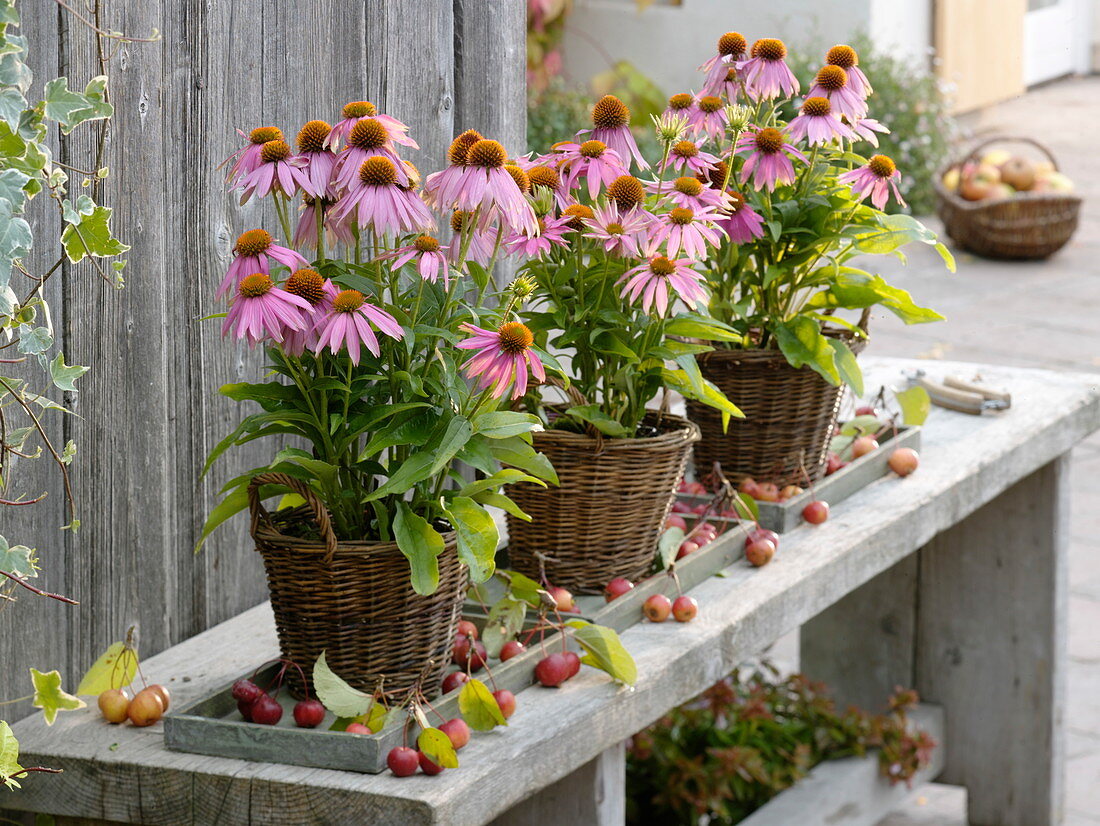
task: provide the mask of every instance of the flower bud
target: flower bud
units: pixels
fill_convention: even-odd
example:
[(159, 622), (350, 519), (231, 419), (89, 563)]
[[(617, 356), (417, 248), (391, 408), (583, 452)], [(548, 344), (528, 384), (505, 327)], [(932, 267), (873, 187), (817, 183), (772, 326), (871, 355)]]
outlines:
[(523, 300), (531, 296), (535, 291), (537, 287), (537, 283), (534, 278), (528, 275), (523, 275), (514, 279), (508, 286), (508, 291), (518, 299)]
[(666, 112), (659, 117), (651, 115), (654, 124), (657, 138), (662, 144), (669, 145), (679, 140), (687, 128), (688, 120), (686, 116)]
[(735, 133), (743, 132), (751, 120), (751, 110), (746, 106), (738, 104), (731, 104), (726, 107), (726, 113), (730, 130)]

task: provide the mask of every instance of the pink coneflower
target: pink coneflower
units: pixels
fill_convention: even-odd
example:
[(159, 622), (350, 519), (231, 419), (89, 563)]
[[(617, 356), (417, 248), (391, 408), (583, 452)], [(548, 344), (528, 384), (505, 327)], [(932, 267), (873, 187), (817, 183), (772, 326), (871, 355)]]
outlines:
[(874, 91), (865, 74), (858, 67), (858, 55), (854, 49), (847, 45), (837, 45), (829, 49), (826, 58), (826, 64), (840, 67), (847, 73), (848, 85), (860, 98), (865, 100)]
[(285, 140), (282, 131), (276, 127), (259, 127), (254, 129), (247, 135), (240, 129), (236, 130), (239, 135), (249, 141), (245, 146), (237, 150), (220, 165), (224, 166), (234, 160), (234, 162), (227, 175), (227, 181), (232, 189), (242, 178), (256, 169), (261, 164), (261, 153), (264, 144), (276, 140)]
[(325, 195), (335, 198), (335, 193), (330, 188), (333, 168), (337, 159), (336, 154), (324, 147), (332, 127), (324, 121), (313, 120), (306, 123), (298, 133), (296, 143), (299, 154), (290, 162), (305, 171), (313, 187), (312, 195)]
[(874, 206), (881, 211), (885, 206), (891, 190), (899, 205), (906, 206), (898, 187), (901, 176), (893, 160), (886, 155), (876, 154), (864, 166), (838, 176), (838, 181), (849, 184), (853, 192), (861, 201), (870, 196)]
[(241, 234), (233, 250), (235, 256), (217, 292), (218, 298), (236, 286), (245, 275), (253, 273), (270, 273), (270, 259), (291, 269), (308, 266), (308, 262), (295, 251), (275, 244), (271, 235), (263, 229), (254, 229)]
[(718, 224), (727, 234), (731, 242), (737, 244), (750, 242), (764, 235), (763, 224), (763, 218), (750, 207), (741, 193), (728, 189), (727, 194), (730, 200), (730, 205), (727, 209), (727, 217)]
[(311, 308), (305, 329), (299, 330), (286, 330), (281, 347), (289, 355), (300, 356), (307, 350), (312, 351), (316, 346), (318, 339), (318, 327), (331, 312), (333, 301), (338, 291), (331, 281), (322, 277), (317, 271), (310, 268), (304, 268), (292, 273), (282, 288), (287, 292), (308, 302)]
[(863, 118), (850, 121), (851, 128), (855, 135), (867, 141), (873, 146), (877, 148), (880, 144), (876, 133), (889, 134), (890, 130), (886, 126), (875, 119), (869, 118)]
[(480, 220), (474, 225), (474, 213), (454, 209), (450, 223), (453, 234), (451, 242), (446, 249), (448, 259), (453, 264), (459, 264), (463, 261), (462, 250), (464, 233), (468, 233), (468, 241), (464, 259), (485, 265), (492, 259), (496, 243), (497, 232), (484, 229)]
[(331, 210), (330, 219), (335, 225), (353, 221), (361, 228), (369, 227), (378, 235), (401, 235), (433, 227), (435, 223), (432, 214), (417, 192), (400, 186), (397, 166), (390, 158), (378, 155), (366, 158), (359, 169), (358, 184), (345, 193)]
[[(730, 71), (736, 72), (736, 65), (744, 60), (745, 53), (748, 47), (746, 38), (738, 32), (727, 32), (720, 37), (717, 44), (717, 54), (702, 65), (698, 69), (707, 73), (703, 88), (704, 94), (713, 95), (719, 95)], [(734, 101), (731, 95), (730, 102)]]
[(693, 136), (697, 137), (701, 135), (717, 140), (726, 130), (728, 123), (728, 119), (723, 100), (719, 96), (705, 95), (698, 98), (695, 106), (689, 113), (689, 128)]
[(292, 242), (296, 248), (314, 248), (317, 243), (317, 210), (322, 210), (324, 228), (326, 232), (327, 243), (333, 245), (339, 242), (349, 245), (354, 244), (354, 237), (346, 224), (335, 224), (327, 219), (328, 213), (335, 202), (327, 199), (316, 199), (310, 196), (304, 196), (299, 219)]
[(445, 285), (449, 285), (450, 268), (445, 253), (441, 251), (441, 243), (431, 235), (420, 235), (409, 245), (396, 249), (381, 256), (382, 259), (391, 259), (391, 269), (398, 270), (407, 263), (415, 259), (417, 272), (423, 280), (435, 283), (441, 274)]
[(814, 83), (807, 96), (808, 98), (824, 97), (829, 100), (833, 111), (836, 115), (847, 117), (850, 121), (864, 117), (867, 112), (866, 102), (849, 86), (848, 76), (844, 69), (833, 65), (826, 65), (821, 68), (815, 77)]
[(262, 145), (260, 157), (261, 163), (251, 172), (241, 177), (234, 187), (242, 190), (241, 204), (246, 203), (254, 194), (264, 198), (276, 191), (288, 197), (294, 197), (300, 189), (310, 195), (317, 196), (323, 194), (324, 190), (318, 192), (306, 171), (293, 164), (291, 149), (284, 140), (273, 140)]
[(747, 152), (748, 156), (742, 168), (741, 179), (743, 184), (752, 179), (755, 189), (759, 190), (765, 186), (772, 192), (778, 184), (788, 184), (793, 183), (795, 176), (793, 165), (787, 153), (797, 158), (803, 162), (807, 162), (806, 157), (787, 141), (786, 134), (772, 126), (753, 132), (747, 132), (737, 141), (737, 153)]
[(718, 164), (719, 160), (717, 156), (704, 152), (700, 148), (701, 144), (690, 140), (681, 140), (672, 145), (669, 155), (662, 167), (662, 171), (666, 171), (670, 168), (685, 174), (689, 171), (694, 174), (705, 174)]
[(619, 256), (638, 257), (641, 247), (650, 219), (648, 214), (637, 208), (622, 212), (617, 203), (612, 202), (594, 210), (593, 216), (589, 223), (590, 230), (583, 236), (600, 242), (606, 252)]
[(662, 117), (681, 117), (690, 120), (692, 114), (696, 108), (696, 99), (694, 95), (686, 93), (678, 93), (671, 96)]
[[(660, 190), (661, 194), (669, 199), (677, 206), (700, 210), (711, 208), (719, 208), (725, 205), (727, 201), (718, 189), (706, 185), (696, 177), (682, 176), (671, 182), (652, 181), (646, 183), (646, 191), (655, 194)], [(718, 185), (720, 186), (725, 173), (723, 168)]]
[(752, 46), (750, 59), (739, 63), (737, 67), (744, 77), (746, 94), (754, 100), (773, 99), (782, 95), (793, 97), (799, 93), (799, 82), (785, 62), (787, 51), (785, 44), (780, 39), (770, 38), (756, 40)]
[(795, 141), (805, 138), (810, 146), (819, 144), (824, 145), (842, 139), (854, 139), (855, 133), (832, 113), (830, 101), (823, 97), (810, 97), (805, 100), (800, 109), (800, 114), (793, 118), (788, 127), (791, 140)]
[(632, 158), (640, 169), (647, 169), (649, 165), (639, 149), (629, 126), (630, 116), (629, 110), (621, 100), (613, 95), (605, 95), (592, 107), (591, 116), (594, 128), (590, 130), (583, 130), (577, 134), (589, 134), (592, 140), (600, 141), (616, 154), (624, 166), (629, 167)]
[(371, 157), (382, 157), (391, 161), (395, 167), (398, 183), (402, 186), (408, 186), (408, 176), (406, 168), (397, 154), (387, 129), (378, 117), (360, 119), (353, 127), (349, 135), (347, 145), (338, 156), (334, 166), (330, 187), (341, 194), (352, 188), (364, 162)]
[(429, 174), (425, 182), (425, 198), (428, 203), (442, 210), (457, 202), (466, 171), (468, 153), (471, 146), (484, 138), (477, 130), (470, 129), (465, 131), (453, 139), (447, 153), (448, 166), (443, 170)]
[(667, 213), (658, 217), (651, 230), (650, 239), (654, 246), (665, 242), (667, 257), (674, 257), (682, 250), (688, 256), (694, 259), (701, 259), (707, 256), (709, 246), (717, 246), (724, 233), (715, 224), (719, 217), (712, 208), (705, 208), (697, 211), (689, 207), (675, 207)]
[(313, 351), (318, 354), (327, 346), (335, 355), (346, 345), (352, 364), (359, 364), (361, 344), (376, 357), (380, 354), (380, 347), (371, 325), (398, 341), (404, 337), (404, 330), (393, 317), (383, 310), (368, 303), (361, 292), (353, 289), (340, 291), (333, 299), (330, 312), (318, 327), (319, 337)]
[(556, 203), (560, 208), (569, 202), (568, 192), (564, 186), (560, 175), (553, 166), (542, 164), (535, 164), (525, 169), (532, 194), (537, 195), (541, 187), (553, 194)]
[(569, 216), (554, 218), (548, 216), (538, 220), (538, 234), (533, 236), (522, 233), (514, 233), (504, 240), (505, 246), (510, 252), (519, 254), (529, 258), (540, 257), (555, 246), (563, 247), (568, 246), (569, 241), (565, 234), (571, 229), (570, 224), (573, 219)]
[(537, 234), (537, 221), (533, 210), (511, 174), (505, 168), (508, 155), (499, 141), (480, 139), (469, 145), (463, 166), (453, 166), (427, 177), (426, 188), (433, 203), (440, 209), (452, 207), (471, 212), (478, 210), (486, 214), (493, 210), (498, 211), (513, 232), (525, 232), (530, 235)]
[(467, 324), (460, 325), (462, 329), (474, 335), (456, 344), (459, 349), (479, 350), (468, 362), (463, 370), (469, 378), (479, 377), (477, 387), (482, 390), (492, 387), (492, 396), (499, 399), (514, 382), (513, 399), (521, 398), (526, 392), (528, 381), (528, 369), (540, 382), (546, 379), (544, 367), (532, 347), (534, 339), (530, 329), (520, 322), (507, 322), (494, 331)]
[(574, 188), (582, 178), (586, 180), (589, 197), (595, 199), (598, 195), (602, 186), (606, 186), (619, 177), (629, 173), (619, 154), (600, 140), (592, 139), (579, 144), (571, 142), (558, 144), (556, 148), (564, 160), (561, 169), (564, 173), (565, 185), (568, 189)]
[(268, 274), (260, 272), (245, 276), (238, 286), (238, 291), (231, 303), (222, 326), (222, 336), (234, 333), (238, 339), (247, 338), (251, 346), (268, 339), (281, 343), (286, 330), (304, 330), (307, 325), (307, 315), (313, 311), (311, 305), (305, 300), (274, 286)]
[(347, 140), (356, 125), (362, 118), (369, 117), (378, 120), (386, 131), (391, 143), (400, 143), (414, 149), (419, 148), (418, 144), (407, 135), (408, 127), (396, 119), (378, 112), (374, 104), (368, 101), (359, 101), (346, 104), (342, 111), (342, 118), (332, 129), (326, 141), (327, 148), (338, 152), (343, 141)]
[(697, 303), (706, 299), (703, 276), (691, 268), (695, 262), (690, 259), (670, 259), (662, 255), (655, 255), (652, 246), (648, 252), (649, 260), (625, 273), (617, 283), (624, 284), (620, 296), (633, 302), (641, 296), (643, 309), (646, 313), (656, 306), (658, 315), (665, 316), (670, 300), (670, 293), (684, 301), (691, 309), (695, 309)]

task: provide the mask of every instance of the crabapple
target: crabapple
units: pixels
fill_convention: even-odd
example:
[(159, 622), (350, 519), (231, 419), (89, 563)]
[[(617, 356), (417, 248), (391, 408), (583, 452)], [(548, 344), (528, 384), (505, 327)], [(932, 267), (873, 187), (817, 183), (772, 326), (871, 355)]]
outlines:
[(353, 722), (346, 727), (345, 732), (348, 733), (362, 735), (370, 735), (374, 733), (369, 727), (361, 723)]
[(577, 675), (579, 673), (581, 665), (581, 660), (578, 654), (572, 651), (566, 651), (562, 653), (569, 668), (569, 673), (567, 679)]
[(747, 560), (755, 567), (761, 567), (770, 562), (774, 555), (776, 550), (776, 546), (770, 539), (762, 538), (758, 538), (747, 545), (745, 549), (745, 555)]
[(416, 772), (419, 765), (419, 755), (417, 751), (408, 747), (403, 746), (391, 749), (387, 756), (387, 765), (394, 775), (401, 777), (410, 776)]
[(860, 436), (853, 441), (852, 446), (852, 454), (853, 458), (859, 458), (870, 453), (879, 448), (879, 443), (873, 437), (867, 436)]
[(688, 503), (678, 500), (673, 502), (671, 509), (672, 513), (676, 514), (691, 513), (691, 507)]
[(698, 609), (697, 601), (692, 597), (685, 595), (681, 595), (673, 602), (672, 609), (673, 617), (679, 622), (685, 623), (690, 621), (697, 615)]
[(457, 632), (464, 635), (471, 640), (477, 640), (479, 636), (479, 632), (475, 624), (467, 620), (460, 620), (457, 625)]
[(500, 653), (500, 660), (504, 662), (526, 651), (526, 646), (517, 640), (511, 640), (503, 644)]
[(814, 500), (806, 505), (802, 511), (803, 518), (808, 522), (815, 525), (823, 523), (829, 518), (829, 506), (827, 502), (823, 500)]
[(252, 722), (263, 725), (276, 725), (280, 720), (283, 713), (283, 707), (273, 698), (268, 695), (264, 694), (253, 703), (251, 708)]
[(253, 681), (246, 679), (239, 679), (232, 686), (232, 695), (235, 700), (251, 703), (259, 697), (262, 692), (260, 688)]
[(790, 499), (802, 494), (805, 491), (800, 487), (796, 485), (789, 485), (780, 490), (780, 496), (781, 500)]
[(609, 602), (618, 597), (628, 592), (634, 588), (634, 583), (627, 579), (622, 577), (616, 577), (607, 584), (604, 590), (605, 601)]
[(514, 695), (510, 690), (502, 689), (491, 693), (501, 711), (504, 718), (507, 719), (513, 715), (516, 709), (516, 699)]
[(756, 500), (759, 496), (759, 484), (751, 477), (745, 477), (738, 486), (738, 491), (742, 494), (750, 497)]
[(298, 727), (309, 728), (315, 728), (323, 721), (325, 714), (325, 708), (317, 699), (307, 699), (297, 702), (293, 708), (293, 715), (295, 722)]
[(672, 513), (666, 520), (666, 529), (676, 527), (686, 531), (687, 527), (686, 522), (682, 516), (676, 513)]
[(425, 774), (431, 776), (438, 775), (444, 771), (444, 767), (435, 763), (428, 758), (423, 752), (418, 752), (418, 760), (421, 771)]
[(237, 705), (238, 710), (242, 717), (245, 721), (252, 722), (252, 707), (253, 703), (242, 700), (238, 700)]
[(919, 464), (919, 456), (917, 452), (910, 448), (901, 447), (892, 452), (888, 460), (888, 464), (891, 470), (900, 476), (904, 477), (909, 475), (916, 470)]
[(450, 740), (453, 747), (457, 750), (462, 748), (469, 742), (471, 735), (471, 731), (467, 723), (462, 718), (452, 718), (439, 726), (439, 730), (446, 734)]
[(652, 622), (663, 622), (667, 619), (671, 612), (672, 605), (668, 597), (662, 594), (653, 594), (643, 602), (643, 611), (646, 617)]
[(838, 454), (834, 452), (829, 452), (827, 458), (826, 475), (830, 475), (846, 466), (848, 463), (843, 461)]
[(444, 694), (449, 693), (468, 681), (469, 677), (465, 672), (459, 671), (448, 673), (442, 682), (442, 690)]
[(563, 653), (554, 653), (549, 655), (537, 664), (535, 670), (536, 679), (545, 687), (557, 687), (571, 676), (570, 672), (571, 664)]
[(680, 559), (687, 556), (700, 548), (699, 544), (694, 541), (686, 540), (680, 545), (675, 559)]
[(779, 501), (780, 495), (778, 486), (773, 483), (767, 482), (758, 484), (758, 494), (756, 498), (761, 501), (770, 502), (775, 502)]
[(163, 710), (167, 711), (170, 704), (170, 695), (167, 689), (162, 684), (150, 684), (147, 688), (158, 696), (162, 703)]
[(556, 603), (557, 610), (561, 612), (572, 612), (575, 604), (573, 595), (565, 588), (558, 586), (550, 586), (547, 590)]
[(133, 726), (142, 727), (151, 725), (160, 720), (164, 711), (162, 701), (157, 693), (145, 688), (138, 692), (129, 705), (128, 716)]
[(874, 406), (868, 405), (864, 405), (856, 408), (855, 413), (856, 416), (873, 416), (878, 418), (879, 414), (878, 410)]
[(127, 719), (131, 701), (123, 689), (109, 689), (102, 692), (98, 698), (98, 706), (104, 718), (111, 723), (122, 723)]
[(760, 527), (758, 527), (750, 531), (745, 541), (746, 548), (753, 542), (761, 539), (765, 539), (771, 542), (776, 550), (779, 545), (779, 535), (774, 531)]
[(689, 483), (685, 488), (685, 492), (692, 495), (707, 495), (708, 491), (705, 485), (697, 481)]

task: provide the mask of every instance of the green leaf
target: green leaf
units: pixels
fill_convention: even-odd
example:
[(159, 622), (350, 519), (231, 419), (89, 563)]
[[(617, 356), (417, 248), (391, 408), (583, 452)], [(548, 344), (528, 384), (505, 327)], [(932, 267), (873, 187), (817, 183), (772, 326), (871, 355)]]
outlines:
[[(326, 661), (326, 652), (323, 650), (313, 666), (312, 674), (315, 694), (323, 705), (339, 717), (355, 718), (368, 712), (374, 702), (373, 697), (353, 687), (331, 670)], [(374, 726), (370, 726), (373, 731), (379, 731)]]
[(834, 352), (827, 339), (821, 332), (819, 323), (804, 316), (796, 316), (788, 322), (777, 322), (773, 330), (780, 348), (791, 365), (796, 368), (807, 366), (816, 371), (831, 384), (838, 385), (841, 379), (835, 363)]
[(106, 76), (96, 76), (88, 83), (83, 93), (67, 89), (67, 78), (61, 77), (47, 82), (44, 92), (45, 116), (60, 123), (63, 133), (68, 134), (79, 124), (88, 120), (108, 118), (113, 114), (113, 107), (105, 99), (107, 80)]
[(540, 479), (515, 468), (504, 468), (488, 478), (472, 482), (463, 487), (459, 492), (460, 496), (474, 497), (485, 491), (493, 491), (506, 485), (521, 482), (529, 482), (544, 487), (548, 486)]
[(423, 517), (413, 512), (405, 502), (400, 501), (393, 525), (395, 538), (399, 548), (409, 561), (411, 574), (411, 583), (415, 592), (421, 595), (433, 594), (439, 583), (438, 556), (443, 552), (445, 544), (441, 535), (433, 529)]
[(59, 353), (50, 364), (51, 378), (55, 386), (64, 391), (71, 392), (76, 392), (74, 381), (88, 371), (89, 367), (65, 365), (63, 353)]
[(30, 670), (34, 691), (32, 703), (34, 707), (42, 709), (44, 718), (48, 726), (53, 724), (59, 711), (83, 708), (87, 705), (76, 696), (67, 693), (61, 689), (61, 676), (58, 670), (43, 673), (32, 667)]
[(200, 550), (211, 533), (218, 527), (233, 516), (248, 508), (247, 484), (243, 484), (227, 495), (210, 511), (205, 522), (198, 542), (195, 549), (196, 553)]
[(510, 411), (495, 411), (481, 414), (473, 422), (474, 432), (482, 434), (489, 438), (502, 439), (526, 433), (541, 431), (543, 427), (540, 419), (536, 415)]
[(38, 569), (33, 549), (23, 545), (9, 546), (6, 538), (0, 534), (0, 570), (14, 575), (21, 578), (36, 578)]
[(662, 569), (668, 569), (675, 560), (677, 552), (685, 537), (684, 529), (674, 526), (667, 529), (661, 534), (658, 545), (658, 555), (661, 562)]
[(372, 501), (391, 494), (403, 494), (418, 483), (432, 475), (431, 469), (435, 461), (435, 454), (430, 451), (423, 451), (413, 455), (399, 466), (390, 476), (388, 480), (377, 488), (374, 492), (365, 497), (364, 501)]
[(834, 358), (836, 366), (842, 381), (851, 387), (856, 396), (862, 396), (864, 392), (864, 386), (862, 372), (858, 364), (856, 357), (846, 343), (838, 339), (832, 338), (827, 338), (827, 342), (834, 352)]
[(463, 718), (472, 729), (479, 731), (490, 731), (498, 725), (508, 725), (498, 704), (485, 684), (477, 679), (470, 679), (462, 685), (458, 700), (459, 709)]
[(744, 493), (735, 492), (731, 503), (735, 511), (741, 519), (746, 519), (759, 522), (760, 514), (758, 504), (754, 498)]
[(480, 505), (470, 498), (462, 496), (456, 496), (450, 499), (446, 513), (457, 533), (457, 550), (459, 557), (469, 568), (472, 581), (478, 583), (486, 580), (495, 572), (495, 556), (499, 538), (497, 526), (491, 515)]
[(0, 720), (0, 780), (10, 789), (21, 788), (20, 783), (14, 779), (14, 775), (19, 775), (24, 769), (18, 762), (19, 752), (19, 744), (7, 722)]
[(505, 582), (510, 593), (515, 597), (528, 603), (531, 607), (538, 608), (542, 602), (539, 593), (543, 588), (539, 583), (516, 571), (498, 571), (498, 578)]
[(17, 129), (24, 110), (27, 108), (27, 101), (21, 92), (16, 88), (5, 88), (0, 91), (0, 117), (13, 131)]
[(473, 434), (473, 428), (471, 424), (465, 417), (457, 416), (450, 420), (439, 445), (433, 451), (435, 458), (426, 476), (433, 476), (449, 463), (468, 441)]
[(603, 434), (613, 438), (627, 438), (630, 434), (623, 425), (609, 416), (600, 409), (599, 405), (582, 405), (570, 407), (565, 411), (566, 415), (592, 425)]
[(529, 444), (520, 437), (511, 437), (506, 439), (494, 440), (489, 444), (489, 449), (493, 457), (500, 463), (518, 468), (536, 476), (556, 486), (559, 482), (556, 472), (548, 458), (544, 454), (536, 452)]
[(500, 493), (483, 491), (473, 496), (474, 501), (487, 506), (496, 507), (517, 518), (528, 522), (532, 521), (530, 515), (525, 512), (511, 499), (505, 495)]
[(42, 327), (34, 328), (30, 325), (22, 325), (19, 329), (19, 342), (18, 349), (20, 353), (32, 355), (42, 354), (53, 345), (53, 336), (49, 329)]
[(677, 316), (667, 322), (664, 331), (666, 335), (700, 339), (704, 341), (725, 341), (738, 342), (742, 340), (743, 336), (732, 328), (713, 319), (698, 315), (685, 313)]
[(420, 751), (430, 760), (434, 763), (445, 768), (457, 768), (459, 764), (456, 752), (447, 734), (435, 728), (427, 728), (420, 732), (417, 738), (417, 745)]
[(76, 691), (76, 695), (97, 695), (107, 690), (122, 688), (129, 685), (133, 680), (138, 668), (138, 656), (136, 651), (122, 642), (115, 642), (102, 654), (83, 676)]
[(522, 628), (525, 620), (528, 606), (526, 602), (505, 594), (491, 608), (480, 637), (490, 657), (497, 658), (505, 642), (515, 637)]
[(118, 255), (127, 251), (131, 248), (114, 237), (109, 226), (112, 209), (98, 205), (93, 212), (78, 223), (70, 223), (64, 229), (61, 240), (69, 260), (75, 262), (82, 260), (85, 256), (104, 257)]
[(902, 411), (903, 424), (915, 426), (924, 424), (931, 409), (931, 399), (926, 389), (918, 385), (902, 391), (895, 391), (895, 396)]
[(606, 672), (615, 680), (626, 685), (633, 685), (637, 678), (636, 665), (632, 657), (622, 644), (618, 634), (610, 628), (589, 623), (582, 620), (570, 620), (567, 624), (576, 629), (575, 637), (578, 643), (585, 651), (586, 655), (582, 657), (582, 662)]

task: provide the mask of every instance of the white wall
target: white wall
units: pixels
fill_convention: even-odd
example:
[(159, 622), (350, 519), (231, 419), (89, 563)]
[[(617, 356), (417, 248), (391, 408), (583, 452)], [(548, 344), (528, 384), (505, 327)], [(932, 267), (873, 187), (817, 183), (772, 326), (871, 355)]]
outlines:
[(718, 37), (730, 29), (741, 32), (750, 40), (774, 35), (793, 45), (809, 39), (843, 43), (859, 30), (868, 32), (887, 47), (923, 59), (927, 57), (931, 36), (931, 0), (769, 0), (760, 4), (742, 0), (683, 0), (682, 5), (654, 5), (639, 13), (633, 0), (575, 0), (574, 11), (568, 19), (564, 47), (566, 79), (580, 84), (622, 58), (630, 61), (668, 93), (697, 89), (702, 76), (694, 69), (713, 54)]

